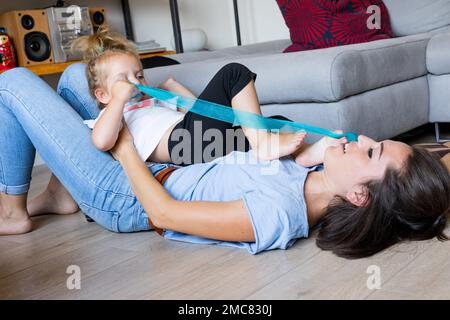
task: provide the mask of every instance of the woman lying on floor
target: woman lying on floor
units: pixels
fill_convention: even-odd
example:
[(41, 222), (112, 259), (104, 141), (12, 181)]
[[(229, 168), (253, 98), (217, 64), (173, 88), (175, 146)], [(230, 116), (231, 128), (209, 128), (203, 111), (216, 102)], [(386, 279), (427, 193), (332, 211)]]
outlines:
[[(443, 164), (429, 152), (398, 142), (387, 140), (378, 142), (361, 135), (358, 142), (347, 144), (321, 143), (311, 148), (318, 164), (323, 166), (306, 168), (299, 165), (291, 157), (270, 161), (255, 161), (250, 152), (234, 152), (208, 163), (196, 164), (174, 170), (163, 185), (153, 177), (171, 165), (145, 163), (139, 158), (126, 125), (111, 155), (96, 149), (91, 142), (89, 130), (81, 120), (94, 118), (98, 113), (88, 100), (88, 89), (78, 91), (84, 72), (80, 65), (68, 69), (62, 76), (58, 90), (64, 99), (53, 91), (45, 82), (26, 69), (18, 68), (0, 74), (0, 234), (24, 233), (32, 230), (27, 207), (27, 196), (36, 149), (56, 177), (52, 177), (46, 194), (47, 212), (64, 213), (74, 212), (79, 208), (103, 227), (116, 232), (127, 232), (162, 229), (165, 238), (200, 243), (212, 243), (242, 247), (253, 253), (279, 248), (287, 249), (299, 238), (307, 237), (310, 228), (320, 223), (317, 241), (318, 246), (344, 257), (355, 258), (369, 256), (403, 240), (421, 240), (436, 237), (442, 239), (450, 204), (450, 176)], [(59, 180), (68, 191), (59, 186)], [(40, 210), (35, 208), (32, 213), (37, 214)]]

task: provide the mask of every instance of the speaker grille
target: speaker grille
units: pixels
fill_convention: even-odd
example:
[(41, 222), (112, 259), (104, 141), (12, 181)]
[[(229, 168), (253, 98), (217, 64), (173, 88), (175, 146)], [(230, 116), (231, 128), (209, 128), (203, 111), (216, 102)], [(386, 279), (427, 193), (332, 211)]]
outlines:
[(105, 22), (105, 18), (103, 13), (100, 11), (95, 11), (93, 15), (93, 22), (94, 24), (99, 26), (103, 24)]
[(24, 40), (25, 51), (27, 58), (31, 61), (39, 62), (44, 61), (50, 58), (51, 52), (51, 47), (50, 42), (46, 34), (42, 32), (31, 32), (25, 35)]
[(21, 24), (24, 29), (29, 30), (33, 29), (34, 25), (35, 25), (34, 18), (32, 16), (28, 15), (23, 15), (21, 19)]

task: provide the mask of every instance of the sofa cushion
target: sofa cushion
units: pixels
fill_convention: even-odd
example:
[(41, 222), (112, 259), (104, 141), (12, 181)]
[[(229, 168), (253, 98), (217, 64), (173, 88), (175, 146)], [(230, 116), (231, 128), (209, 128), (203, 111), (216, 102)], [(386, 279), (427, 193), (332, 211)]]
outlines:
[(430, 101), (429, 118), (429, 122), (433, 123), (438, 122), (450, 122), (450, 74), (444, 75), (438, 75), (428, 74), (428, 80), (430, 96)]
[[(373, 41), (392, 37), (388, 14), (386, 8), (381, 0), (341, 0), (337, 1), (323, 0), (276, 0), (279, 6), (290, 32), (292, 43), (284, 52), (291, 52), (324, 48)], [(367, 13), (368, 9), (372, 5), (376, 5), (380, 7), (381, 11), (381, 29), (374, 28), (370, 29), (368, 26), (372, 13)]]
[(427, 48), (427, 67), (429, 72), (436, 75), (450, 74), (450, 32), (445, 34), (440, 34), (433, 37), (430, 41)]
[(290, 43), (290, 39), (285, 39), (281, 40), (277, 40), (258, 43), (240, 46), (234, 46), (213, 51), (205, 51), (184, 53), (172, 55), (169, 57), (181, 63), (186, 63), (216, 59), (225, 59), (234, 58), (242, 56), (252, 56), (264, 54), (264, 55), (276, 53), (281, 53)]
[(383, 0), (388, 9), (392, 28), (395, 36), (404, 36), (426, 32), (449, 25), (450, 25), (450, 0)]
[(146, 77), (153, 85), (157, 85), (171, 75), (184, 84), (197, 95), (204, 89), (208, 82), (219, 69), (227, 63), (234, 62), (242, 63), (259, 75), (256, 84), (261, 104), (278, 103), (317, 102), (331, 102), (338, 101), (346, 97), (389, 85), (423, 76), (428, 74), (425, 63), (425, 53), (429, 37), (425, 35), (397, 38), (361, 44), (290, 53), (280, 53), (256, 56), (250, 55), (225, 59), (214, 59), (145, 70)]

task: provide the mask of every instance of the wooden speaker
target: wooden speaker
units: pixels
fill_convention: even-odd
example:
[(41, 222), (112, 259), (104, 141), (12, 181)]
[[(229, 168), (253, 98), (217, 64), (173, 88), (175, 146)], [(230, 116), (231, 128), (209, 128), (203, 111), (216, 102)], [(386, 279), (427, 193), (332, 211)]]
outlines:
[(108, 24), (106, 9), (104, 8), (89, 8), (89, 10), (91, 21), (93, 26), (94, 34), (98, 29), (99, 27), (103, 26), (107, 26)]
[(35, 10), (16, 10), (0, 14), (0, 27), (4, 28), (6, 33), (11, 37), (15, 47), (19, 66), (28, 66), (53, 63), (54, 59), (51, 45), (47, 14), (45, 9), (37, 9)]

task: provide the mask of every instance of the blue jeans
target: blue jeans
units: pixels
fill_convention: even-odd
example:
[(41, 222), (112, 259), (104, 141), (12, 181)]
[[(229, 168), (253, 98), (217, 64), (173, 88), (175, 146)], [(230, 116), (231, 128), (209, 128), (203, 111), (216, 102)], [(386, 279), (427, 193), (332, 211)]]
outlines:
[[(99, 111), (94, 100), (89, 93), (83, 64), (76, 64), (68, 68), (62, 76), (58, 88), (59, 95), (40, 78), (25, 68), (16, 68), (0, 74), (0, 192), (15, 195), (25, 194), (29, 189), (36, 148), (50, 169), (70, 193), (82, 211), (108, 230), (119, 232), (130, 232), (150, 229), (147, 215), (137, 199), (119, 162), (106, 152), (99, 151), (91, 142), (91, 130), (81, 121), (96, 117)], [(148, 170), (158, 170), (157, 166)]]

